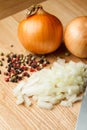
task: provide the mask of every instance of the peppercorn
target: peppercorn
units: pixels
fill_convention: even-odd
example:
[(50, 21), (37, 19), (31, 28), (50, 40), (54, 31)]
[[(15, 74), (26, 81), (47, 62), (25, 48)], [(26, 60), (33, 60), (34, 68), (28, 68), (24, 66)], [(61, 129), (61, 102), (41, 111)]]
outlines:
[(10, 72), (11, 71), (11, 67), (9, 66), (8, 65), (7, 71)]
[(37, 68), (37, 72), (38, 71), (42, 69), (39, 65)]
[(8, 63), (11, 62), (11, 58), (9, 56), (7, 60)]
[(4, 54), (5, 53), (1, 52), (1, 56), (4, 56)]
[(28, 67), (26, 66), (21, 66), (21, 69), (24, 70), (28, 70)]
[(4, 75), (8, 76), (8, 72), (4, 72)]
[(45, 63), (41, 65), (44, 67), (46, 67), (48, 65)]
[(3, 61), (6, 59), (2, 58), (0, 59)]
[(31, 71), (29, 72), (36, 72), (36, 70), (32, 68), (28, 69)]
[(0, 66), (3, 66), (3, 64), (1, 60), (0, 61)]
[(25, 72), (21, 75), (24, 76), (30, 77), (31, 76), (27, 73), (29, 72)]
[(0, 69), (0, 73), (1, 75), (1, 71)]
[(11, 43), (11, 47), (14, 47), (13, 43), (12, 45)]
[(14, 54), (13, 53), (12, 58), (16, 58), (17, 56), (18, 55)]
[(5, 78), (5, 81), (8, 82), (9, 82), (9, 78)]
[(38, 67), (37, 66), (37, 62), (33, 62), (32, 64), (31, 62), (31, 67), (34, 68)]
[(44, 61), (45, 60), (41, 58), (39, 61), (40, 64), (41, 62), (41, 65)]
[(47, 59), (47, 64), (51, 64), (50, 63)]
[(17, 78), (19, 78), (15, 75), (13, 75), (10, 79), (11, 82), (17, 82)]
[(20, 54), (19, 57), (20, 60), (23, 60), (23, 56), (24, 58), (23, 54)]
[(30, 77), (29, 73), (28, 75), (27, 73), (27, 77)]
[(18, 76), (18, 79), (19, 81), (22, 80), (22, 76)]
[(32, 62), (30, 59), (28, 62), (28, 66), (31, 66)]

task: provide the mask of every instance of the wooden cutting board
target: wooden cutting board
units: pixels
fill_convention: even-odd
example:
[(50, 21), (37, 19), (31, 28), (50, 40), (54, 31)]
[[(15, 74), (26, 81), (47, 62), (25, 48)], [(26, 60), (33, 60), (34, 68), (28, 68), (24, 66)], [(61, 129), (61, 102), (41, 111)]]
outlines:
[[(74, 130), (75, 128), (76, 123), (81, 104), (81, 102), (79, 102), (75, 103), (72, 107), (65, 107), (58, 105), (55, 106), (53, 110), (47, 110), (39, 108), (36, 104), (35, 104), (28, 108), (22, 105), (18, 106), (16, 104), (16, 100), (14, 97), (13, 92), (13, 88), (14, 88), (16, 84), (12, 83), (8, 83), (4, 81), (4, 77), (3, 73), (5, 68), (4, 67), (6, 62), (4, 60), (4, 66), (0, 68), (2, 70), (2, 74), (0, 76), (0, 130)], [(20, 20), (24, 19), (26, 13), (26, 9), (14, 15), (8, 17), (0, 21), (0, 53), (3, 52), (6, 54), (9, 52), (20, 53), (27, 54), (28, 52), (23, 48), (18, 39), (17, 34), (17, 30), (18, 24)], [(83, 15), (87, 15), (87, 0), (49, 0), (42, 3), (41, 3), (46, 11), (53, 14), (59, 18), (62, 21), (64, 28), (68, 22), (72, 19), (77, 16)], [(47, 58), (52, 62), (59, 56), (66, 59), (67, 61), (71, 60), (76, 61), (82, 61), (86, 63), (87, 63), (87, 59), (79, 59), (72, 55), (68, 56), (65, 56), (65, 52), (67, 51), (63, 45), (57, 50), (57, 51), (51, 54), (47, 55)], [(12, 48), (11, 45), (15, 45)]]

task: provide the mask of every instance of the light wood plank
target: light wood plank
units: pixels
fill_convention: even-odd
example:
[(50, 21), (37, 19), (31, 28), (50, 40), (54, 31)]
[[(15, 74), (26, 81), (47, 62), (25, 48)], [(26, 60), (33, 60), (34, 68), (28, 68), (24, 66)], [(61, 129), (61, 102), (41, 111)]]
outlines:
[[(4, 80), (4, 74), (0, 75), (0, 130), (75, 130), (75, 127), (77, 119), (81, 104), (81, 102), (76, 103), (71, 107), (68, 108), (60, 106), (61, 105), (56, 105), (53, 110), (48, 111), (50, 110), (40, 109), (35, 103), (30, 107), (28, 108), (22, 105), (18, 106), (16, 104), (16, 100), (13, 94), (13, 88), (14, 88), (16, 84), (8, 83), (7, 84)], [(26, 13), (27, 9), (21, 11), (21, 8), (19, 13), (18, 11), (17, 13), (2, 20), (0, 20), (0, 53), (2, 52), (6, 53), (10, 52), (27, 54), (28, 52), (24, 49), (19, 40), (17, 34), (18, 22), (25, 18)], [(87, 1), (85, 0), (49, 0), (47, 1), (41, 3), (41, 4), (44, 8), (47, 11), (52, 14), (53, 14), (59, 18), (62, 21), (64, 28), (70, 20), (78, 16), (83, 15), (87, 15)], [(48, 59), (52, 62), (56, 59), (57, 56), (60, 56), (64, 58), (68, 61), (72, 59), (72, 60), (77, 61), (82, 61), (86, 63), (87, 63), (87, 59), (81, 59), (74, 57), (76, 56), (70, 55), (69, 57), (65, 56), (66, 48), (62, 46), (57, 51), (53, 53), (48, 55)], [(6, 61), (4, 62), (4, 67), (0, 67), (3, 73), (5, 71)], [(14, 46), (12, 49), (10, 46), (12, 43)]]
[(1, 19), (8, 16), (16, 13), (17, 12), (30, 7), (31, 5), (36, 4), (40, 2), (44, 1), (46, 0), (36, 0), (38, 1), (34, 0), (0, 0), (0, 19)]

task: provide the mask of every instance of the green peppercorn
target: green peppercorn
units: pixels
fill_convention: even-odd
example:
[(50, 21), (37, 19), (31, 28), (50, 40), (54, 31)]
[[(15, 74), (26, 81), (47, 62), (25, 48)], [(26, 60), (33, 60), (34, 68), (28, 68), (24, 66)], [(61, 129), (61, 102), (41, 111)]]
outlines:
[(1, 60), (0, 61), (0, 66), (3, 66), (3, 64)]
[(17, 76), (15, 75), (13, 75), (10, 79), (11, 82), (17, 82)]

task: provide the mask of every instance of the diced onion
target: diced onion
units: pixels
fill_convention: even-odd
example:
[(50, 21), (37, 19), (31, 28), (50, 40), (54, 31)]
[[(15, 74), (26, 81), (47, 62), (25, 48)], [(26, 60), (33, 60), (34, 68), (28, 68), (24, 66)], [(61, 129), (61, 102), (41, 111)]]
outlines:
[(21, 104), (24, 103), (28, 106), (30, 106), (32, 102), (31, 99), (38, 103), (37, 104), (37, 105), (42, 108), (51, 109), (53, 108), (53, 105), (60, 103), (60, 105), (67, 106), (72, 106), (73, 103), (82, 99), (82, 96), (79, 95), (83, 92), (84, 92), (85, 89), (87, 84), (87, 65), (81, 62), (76, 63), (72, 61), (65, 63), (65, 60), (58, 58), (58, 60), (53, 63), (52, 67), (48, 69), (46, 68), (45, 68), (40, 71), (33, 73), (30, 78), (26, 81), (23, 81), (18, 84), (14, 90), (14, 94), (17, 98), (17, 104)]

